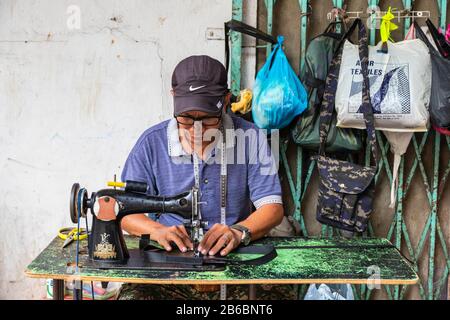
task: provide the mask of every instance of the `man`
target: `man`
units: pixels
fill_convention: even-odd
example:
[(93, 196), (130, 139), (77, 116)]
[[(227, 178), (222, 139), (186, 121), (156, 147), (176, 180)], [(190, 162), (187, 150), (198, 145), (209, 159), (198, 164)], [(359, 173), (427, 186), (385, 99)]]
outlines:
[[(262, 237), (281, 222), (284, 214), (283, 210), (280, 185), (275, 162), (268, 148), (266, 137), (251, 123), (225, 113), (230, 100), (227, 82), (227, 72), (220, 62), (208, 56), (191, 56), (181, 61), (175, 68), (172, 78), (172, 91), (174, 106), (174, 118), (151, 127), (141, 136), (129, 155), (122, 173), (122, 181), (130, 180), (147, 182), (149, 194), (173, 195), (189, 190), (195, 185), (200, 189), (202, 218), (208, 222), (208, 228), (198, 248), (204, 255), (226, 255), (237, 247)], [(194, 245), (182, 223), (182, 218), (174, 214), (162, 214), (157, 221), (144, 214), (126, 216), (122, 222), (123, 229), (133, 235), (148, 234), (168, 251), (173, 250), (175, 246), (182, 251), (192, 250)], [(180, 298), (218, 298), (218, 291), (199, 290), (191, 286), (157, 286), (125, 285), (119, 298), (175, 299)], [(228, 296), (232, 298), (242, 297), (241, 286), (228, 287)], [(257, 209), (250, 213), (251, 204)], [(226, 202), (221, 201), (224, 191)], [(226, 166), (222, 165), (226, 158)]]

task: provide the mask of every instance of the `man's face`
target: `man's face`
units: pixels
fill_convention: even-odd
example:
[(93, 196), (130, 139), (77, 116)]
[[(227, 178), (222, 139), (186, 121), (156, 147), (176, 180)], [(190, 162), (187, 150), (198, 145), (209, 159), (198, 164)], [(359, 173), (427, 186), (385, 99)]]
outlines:
[[(212, 142), (210, 138), (216, 130), (218, 130), (221, 124), (221, 116), (211, 114), (201, 111), (191, 111), (178, 115), (176, 118), (177, 119), (180, 136), (184, 137), (190, 144), (192, 148), (195, 145), (200, 145), (204, 146)], [(208, 130), (208, 132), (205, 136), (205, 134)]]

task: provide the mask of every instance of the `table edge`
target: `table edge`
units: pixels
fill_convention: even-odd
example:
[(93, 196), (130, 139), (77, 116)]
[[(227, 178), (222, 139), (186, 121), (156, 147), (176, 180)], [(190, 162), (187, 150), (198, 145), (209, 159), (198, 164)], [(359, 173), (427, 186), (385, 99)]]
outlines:
[[(363, 284), (367, 285), (372, 282), (375, 285), (374, 281), (369, 282), (368, 279), (347, 279), (343, 278), (335, 279), (257, 279), (244, 279), (212, 280), (197, 279), (195, 280), (173, 279), (161, 279), (139, 278), (125, 278), (94, 276), (79, 276), (55, 274), (35, 274), (26, 269), (25, 275), (31, 278), (69, 280), (73, 280), (75, 279), (85, 281), (96, 281), (119, 282), (129, 283), (150, 284), (164, 284), (185, 285), (204, 284), (208, 285), (229, 284), (293, 284), (310, 284), (314, 283), (337, 284)], [(380, 279), (378, 284), (383, 285), (413, 285), (419, 283), (419, 278), (416, 274), (416, 279), (407, 279), (403, 280), (395, 279)]]

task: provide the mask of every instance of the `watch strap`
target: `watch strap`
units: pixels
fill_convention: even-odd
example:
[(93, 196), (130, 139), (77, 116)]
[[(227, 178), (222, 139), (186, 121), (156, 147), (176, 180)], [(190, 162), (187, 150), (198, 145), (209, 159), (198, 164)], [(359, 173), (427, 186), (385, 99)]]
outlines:
[(243, 237), (241, 239), (241, 243), (245, 245), (248, 245), (250, 241), (251, 237), (251, 233), (249, 229), (247, 227), (237, 224), (235, 224), (230, 227), (231, 228), (240, 231), (243, 233)]

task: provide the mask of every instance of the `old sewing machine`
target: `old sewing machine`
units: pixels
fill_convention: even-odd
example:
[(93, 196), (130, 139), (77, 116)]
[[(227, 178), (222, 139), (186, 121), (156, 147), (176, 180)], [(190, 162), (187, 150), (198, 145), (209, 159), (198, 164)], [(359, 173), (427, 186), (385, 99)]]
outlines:
[[(103, 269), (153, 269), (176, 270), (223, 270), (227, 264), (250, 264), (255, 265), (265, 263), (275, 258), (277, 254), (272, 245), (239, 247), (234, 253), (241, 254), (259, 254), (257, 258), (245, 260), (241, 259), (234, 259), (218, 256), (203, 256), (197, 249), (207, 226), (207, 221), (202, 220), (200, 205), (200, 192), (195, 186), (189, 191), (173, 196), (151, 196), (146, 194), (148, 184), (140, 182), (128, 181), (125, 182), (111, 182), (107, 184), (115, 188), (103, 189), (93, 193), (89, 199), (87, 189), (81, 187), (78, 183), (73, 184), (70, 199), (70, 215), (73, 223), (79, 223), (80, 218), (87, 218), (89, 208), (93, 218), (92, 228), (88, 237), (88, 247), (89, 259), (87, 265)], [(150, 235), (143, 235), (140, 240), (139, 249), (127, 249), (122, 232), (121, 223), (122, 218), (131, 214), (146, 213), (153, 212), (158, 214), (171, 213), (180, 215), (194, 245), (194, 250), (183, 253), (177, 249), (167, 252), (150, 241)]]

